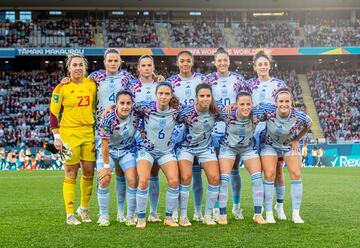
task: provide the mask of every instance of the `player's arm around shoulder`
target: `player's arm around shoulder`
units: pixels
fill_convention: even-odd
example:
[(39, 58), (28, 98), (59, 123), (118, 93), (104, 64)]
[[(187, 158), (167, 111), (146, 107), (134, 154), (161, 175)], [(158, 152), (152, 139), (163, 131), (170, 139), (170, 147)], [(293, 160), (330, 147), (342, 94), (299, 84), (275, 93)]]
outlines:
[(305, 112), (301, 112), (301, 111), (294, 110), (294, 113), (296, 116), (307, 130), (308, 131), (311, 127), (313, 121), (312, 120)]
[(253, 116), (253, 121), (256, 126), (257, 124), (257, 123), (265, 121), (268, 119), (268, 113), (272, 111), (276, 111), (276, 106), (271, 104), (266, 104), (260, 103), (260, 104), (254, 107), (253, 108), (252, 112)]

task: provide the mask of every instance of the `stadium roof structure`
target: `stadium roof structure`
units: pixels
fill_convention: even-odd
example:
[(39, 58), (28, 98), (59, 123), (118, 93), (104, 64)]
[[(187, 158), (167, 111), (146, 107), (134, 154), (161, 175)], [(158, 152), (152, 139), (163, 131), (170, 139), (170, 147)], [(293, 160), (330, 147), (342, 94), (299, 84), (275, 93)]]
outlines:
[(201, 9), (224, 10), (257, 10), (282, 9), (286, 10), (323, 9), (360, 9), (360, 0), (275, 0), (198, 0), (121, 0), (101, 0), (103, 1), (95, 0), (50, 0), (1, 0), (0, 5), (0, 9), (47, 9), (100, 9), (138, 9), (142, 10), (145, 9), (150, 10), (154, 9), (175, 10)]

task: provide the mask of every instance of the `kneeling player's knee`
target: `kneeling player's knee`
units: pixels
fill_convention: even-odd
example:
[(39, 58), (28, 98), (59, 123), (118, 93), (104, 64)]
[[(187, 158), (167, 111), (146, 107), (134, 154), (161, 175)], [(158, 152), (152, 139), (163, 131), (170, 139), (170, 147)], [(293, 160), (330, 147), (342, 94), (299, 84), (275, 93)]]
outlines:
[(301, 172), (299, 171), (292, 171), (288, 174), (290, 174), (290, 178), (293, 180), (300, 180), (301, 176)]
[(128, 179), (127, 177), (127, 182), (128, 186), (132, 188), (136, 188), (137, 186), (137, 178), (135, 177), (131, 178), (133, 177), (129, 177)]
[(264, 179), (267, 181), (271, 181), (272, 183), (275, 179), (275, 173), (271, 171), (264, 171)]
[(172, 188), (176, 188), (180, 185), (179, 184), (178, 178), (174, 177), (175, 178), (169, 178), (168, 181), (168, 186)]
[(214, 185), (219, 185), (220, 183), (219, 175), (217, 174), (213, 175), (210, 175), (208, 178), (209, 184)]
[(149, 178), (147, 177), (141, 178), (143, 177), (139, 177), (139, 185), (138, 187), (142, 190), (144, 190), (148, 188), (149, 182)]
[(191, 174), (183, 174), (185, 175), (181, 175), (181, 184), (185, 185), (189, 185), (191, 182), (191, 178), (192, 178)]

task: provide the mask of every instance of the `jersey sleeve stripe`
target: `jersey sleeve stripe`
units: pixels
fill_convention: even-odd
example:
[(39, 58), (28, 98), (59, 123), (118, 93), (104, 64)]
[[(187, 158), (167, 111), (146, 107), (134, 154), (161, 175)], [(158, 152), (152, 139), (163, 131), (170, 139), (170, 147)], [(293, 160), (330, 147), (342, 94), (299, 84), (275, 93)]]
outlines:
[(60, 91), (62, 86), (64, 86), (64, 84), (60, 84), (62, 83), (58, 84), (55, 88), (53, 92), (55, 94), (59, 94)]

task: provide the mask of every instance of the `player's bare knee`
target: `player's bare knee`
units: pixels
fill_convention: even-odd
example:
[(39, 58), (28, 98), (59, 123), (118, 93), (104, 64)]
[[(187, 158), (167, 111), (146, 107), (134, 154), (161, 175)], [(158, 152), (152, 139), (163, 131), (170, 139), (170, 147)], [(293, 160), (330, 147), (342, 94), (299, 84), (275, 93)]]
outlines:
[(168, 181), (168, 186), (171, 188), (176, 188), (180, 185), (179, 184), (178, 178), (174, 177), (175, 178), (169, 178)]
[(267, 171), (269, 172), (265, 171), (264, 174), (264, 178), (266, 181), (270, 181), (271, 182), (275, 181), (275, 173), (273, 172)]
[(300, 180), (301, 178), (301, 172), (299, 171), (293, 171), (288, 174), (290, 174), (290, 178), (293, 180)]
[(214, 185), (219, 185), (220, 183), (219, 175), (213, 175), (208, 177), (209, 184)]
[(127, 178), (127, 183), (130, 188), (136, 188), (137, 186), (137, 178)]
[(191, 177), (192, 179), (191, 175), (181, 175), (181, 184), (186, 185), (190, 185), (191, 181)]
[(149, 179), (148, 177), (144, 178), (141, 178), (140, 176), (139, 181), (139, 185), (138, 187), (142, 190), (144, 190), (148, 188), (149, 183)]

